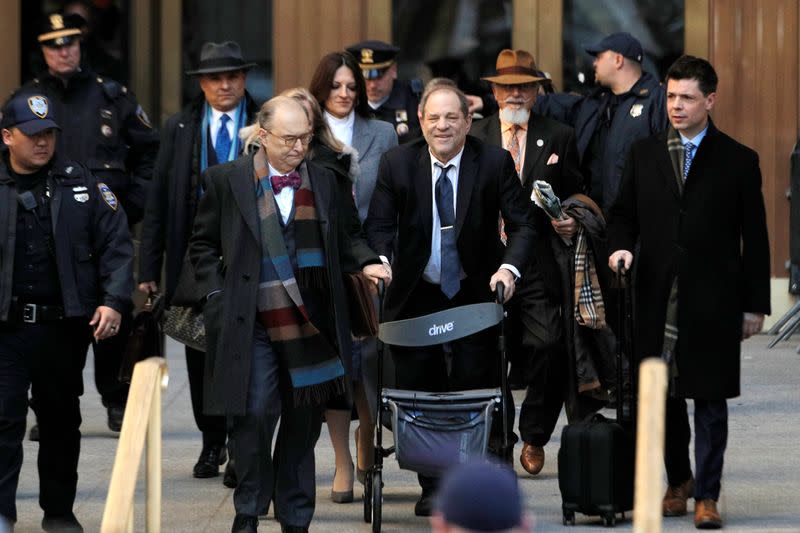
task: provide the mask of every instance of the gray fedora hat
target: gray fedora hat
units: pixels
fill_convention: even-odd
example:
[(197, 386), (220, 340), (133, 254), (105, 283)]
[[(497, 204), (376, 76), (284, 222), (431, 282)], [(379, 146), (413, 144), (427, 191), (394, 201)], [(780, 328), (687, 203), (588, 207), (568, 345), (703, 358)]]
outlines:
[(252, 62), (245, 62), (242, 57), (241, 50), (239, 44), (233, 41), (227, 41), (222, 43), (207, 42), (203, 44), (201, 51), (199, 64), (196, 70), (186, 72), (187, 75), (198, 75), (243, 70), (247, 70), (258, 65)]

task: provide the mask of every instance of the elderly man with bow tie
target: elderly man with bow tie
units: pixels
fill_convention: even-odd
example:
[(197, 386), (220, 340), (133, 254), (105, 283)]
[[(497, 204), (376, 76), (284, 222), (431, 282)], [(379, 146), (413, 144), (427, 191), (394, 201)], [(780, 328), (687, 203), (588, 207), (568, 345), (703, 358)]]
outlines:
[[(354, 200), (338, 186), (331, 171), (304, 160), (313, 134), (310, 120), (301, 104), (289, 97), (276, 97), (264, 104), (257, 115), (259, 151), (232, 162), (210, 168), (204, 175), (203, 190), (188, 251), (201, 293), (207, 295), (203, 311), (207, 337), (206, 367), (208, 371), (206, 406), (212, 414), (227, 415), (231, 428), (231, 454), (239, 483), (234, 494), (235, 517), (232, 532), (255, 532), (265, 503), (275, 502), (275, 516), (284, 532), (306, 531), (313, 516), (315, 500), (314, 448), (320, 433), (323, 409), (328, 398), (345, 390), (345, 372), (339, 354), (350, 350), (351, 337), (342, 275), (348, 265), (357, 266), (375, 281), (388, 275), (382, 263), (360, 235), (349, 233), (348, 221), (356, 217)], [(278, 419), (280, 423), (274, 455), (270, 449)]]

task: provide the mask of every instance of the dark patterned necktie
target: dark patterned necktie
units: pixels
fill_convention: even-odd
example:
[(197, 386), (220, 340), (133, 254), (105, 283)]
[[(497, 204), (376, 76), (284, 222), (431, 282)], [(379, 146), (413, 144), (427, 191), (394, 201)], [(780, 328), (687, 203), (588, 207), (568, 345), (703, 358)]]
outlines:
[(454, 167), (450, 165), (444, 167), (436, 162), (436, 167), (441, 170), (435, 186), (437, 208), (440, 220), (441, 230), (440, 257), (441, 261), (440, 280), (441, 291), (451, 300), (460, 289), (460, 263), (456, 244), (454, 200), (452, 183), (448, 177), (448, 170)]
[(220, 126), (216, 136), (215, 151), (218, 163), (222, 164), (228, 161), (231, 145), (231, 138), (227, 126), (227, 122), (231, 119), (227, 114), (223, 114), (220, 118)]
[(692, 142), (687, 142), (684, 146), (684, 156), (683, 175), (684, 183), (688, 176), (691, 166), (693, 159), (693, 155), (695, 147)]

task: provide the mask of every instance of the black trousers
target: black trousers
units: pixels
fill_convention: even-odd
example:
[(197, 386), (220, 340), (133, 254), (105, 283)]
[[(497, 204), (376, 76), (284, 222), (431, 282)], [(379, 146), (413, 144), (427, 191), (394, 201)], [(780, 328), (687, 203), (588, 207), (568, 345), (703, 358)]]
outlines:
[(224, 445), (226, 441), (226, 417), (205, 415), (203, 411), (204, 395), (204, 373), (205, 353), (185, 345), (185, 353), (193, 414), (197, 426), (202, 434), (204, 447), (215, 445)]
[(47, 515), (63, 515), (71, 512), (75, 497), (78, 477), (77, 471), (81, 440), (79, 397), (82, 393), (82, 364), (91, 339), (91, 330), (84, 317), (75, 319), (19, 325), (0, 324), (0, 514), (12, 521), (16, 520), (16, 492), (23, 459), (22, 443), (25, 432), (29, 387), (35, 386), (37, 413), (40, 435), (38, 459), (40, 485), (39, 504)]
[[(695, 464), (696, 468), (694, 497), (699, 500), (706, 499), (719, 500), (725, 449), (727, 445), (728, 429), (728, 412), (726, 400), (708, 400), (694, 399), (695, 445)], [(686, 400), (678, 398), (667, 398), (666, 409), (665, 446), (665, 465), (670, 486), (676, 486), (686, 481), (692, 474), (689, 455), (689, 446), (691, 437)]]
[[(498, 387), (501, 382), (500, 355), (498, 348), (498, 327), (493, 327), (450, 343), (423, 347), (390, 347), (396, 371), (396, 388), (434, 392), (454, 391)], [(487, 280), (480, 280), (480, 285), (474, 286), (468, 278), (462, 281), (461, 290), (449, 301), (438, 286), (421, 280), (410, 296), (400, 318), (416, 317), (463, 305), (478, 303), (487, 299), (475, 295), (490, 294)], [(502, 457), (506, 450), (502, 450), (502, 420), (499, 416), (494, 418), (491, 431), (489, 448), (492, 452)], [(514, 403), (509, 390), (505, 395), (510, 448), (517, 438), (513, 433)], [(419, 476), (422, 489), (436, 489), (437, 479), (425, 476)]]
[(99, 342), (92, 340), (94, 357), (94, 375), (96, 388), (101, 397), (104, 406), (124, 407), (127, 401), (129, 385), (119, 380), (119, 373), (124, 353), (126, 342), (130, 333), (133, 319), (131, 313), (124, 313), (121, 318), (120, 331), (114, 336)]
[[(270, 503), (274, 503), (275, 518), (283, 525), (308, 528), (314, 514), (316, 490), (315, 479), (315, 445), (319, 437), (322, 423), (322, 411), (320, 406), (294, 406), (288, 372), (281, 367), (278, 356), (273, 350), (265, 329), (257, 320), (254, 329), (253, 348), (246, 416), (231, 417), (231, 441), (229, 445), (238, 481), (233, 497), (236, 513), (253, 516), (267, 514)], [(272, 448), (273, 437), (280, 419), (274, 452)]]
[(567, 374), (571, 371), (567, 359), (568, 355), (564, 346), (560, 344), (550, 348), (541, 350), (529, 348), (524, 375), (525, 384), (527, 385), (526, 394), (520, 409), (519, 426), (520, 436), (525, 443), (543, 447), (549, 442), (563, 407), (567, 408), (568, 422), (579, 421), (602, 408), (605, 403), (569, 390), (574, 383)]

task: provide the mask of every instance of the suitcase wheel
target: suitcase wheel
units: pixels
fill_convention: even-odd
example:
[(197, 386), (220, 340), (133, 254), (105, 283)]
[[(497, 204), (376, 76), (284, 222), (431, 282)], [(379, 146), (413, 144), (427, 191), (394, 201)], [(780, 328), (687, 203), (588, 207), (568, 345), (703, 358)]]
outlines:
[(616, 523), (616, 515), (613, 513), (609, 514), (607, 514), (603, 516), (603, 523), (605, 527), (615, 527)]
[(575, 526), (575, 513), (572, 511), (568, 511), (564, 510), (563, 513), (562, 523), (564, 526), (571, 525)]

